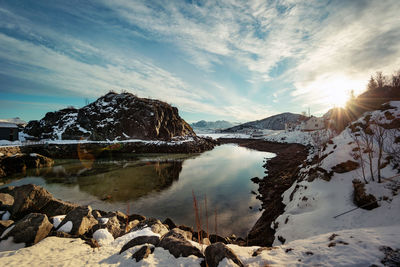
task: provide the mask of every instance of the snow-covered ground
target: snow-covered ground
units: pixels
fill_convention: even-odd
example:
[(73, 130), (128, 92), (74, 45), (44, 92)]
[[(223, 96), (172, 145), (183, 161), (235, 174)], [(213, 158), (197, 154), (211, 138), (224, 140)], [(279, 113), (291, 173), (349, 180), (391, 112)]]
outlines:
[[(269, 265), (278, 266), (369, 266), (373, 264), (380, 265), (380, 261), (384, 258), (384, 252), (379, 249), (383, 246), (397, 247), (399, 243), (400, 235), (400, 226), (382, 227), (366, 228), (338, 231), (314, 236), (306, 239), (293, 241), (281, 246), (262, 250), (257, 256), (251, 256), (260, 247), (242, 247), (235, 245), (228, 245), (246, 266), (252, 267)], [(34, 246), (13, 251), (0, 252), (0, 266), (95, 266), (99, 265), (110, 266), (200, 266), (201, 259), (194, 256), (176, 258), (163, 248), (156, 247), (153, 253), (149, 257), (138, 262), (131, 258), (132, 254), (141, 248), (141, 245), (133, 247), (120, 254), (119, 252), (123, 245), (135, 237), (145, 235), (157, 235), (147, 228), (127, 234), (114, 240), (109, 233), (99, 233), (94, 235), (101, 244), (100, 248), (92, 249), (80, 239), (48, 237)], [(219, 267), (228, 266), (236, 266), (232, 261), (225, 259), (219, 263)], [(192, 241), (194, 245), (205, 250), (206, 247)]]
[[(304, 180), (297, 182), (283, 194), (283, 201), (286, 206), (285, 211), (273, 224), (277, 226), (274, 245), (282, 244), (276, 237), (281, 236), (285, 238), (287, 242), (311, 238), (316, 235), (343, 230), (361, 231), (360, 228), (367, 228), (385, 227), (398, 230), (391, 233), (398, 236), (400, 232), (400, 177), (397, 170), (390, 164), (386, 165), (381, 171), (383, 179), (381, 184), (377, 182), (377, 167), (378, 147), (375, 143), (373, 155), (372, 170), (373, 168), (376, 181), (372, 181), (369, 169), (367, 153), (362, 153), (365, 166), (365, 177), (370, 182), (366, 185), (367, 193), (371, 193), (378, 199), (379, 207), (372, 210), (357, 209), (347, 214), (334, 218), (334, 216), (350, 210), (356, 208), (353, 202), (353, 178), (363, 181), (361, 166), (352, 171), (344, 173), (334, 173), (329, 182), (318, 178), (308, 182), (307, 173), (309, 169), (316, 166), (307, 166), (300, 171), (304, 174)], [(339, 135), (332, 139), (332, 143), (328, 145), (322, 156), (326, 156), (319, 166), (330, 172), (335, 165), (349, 160), (361, 163), (355, 154), (356, 144), (348, 128)], [(373, 111), (365, 114), (358, 122), (369, 115), (381, 123), (389, 123), (384, 114), (388, 111)], [(400, 102), (390, 102), (395, 108), (389, 110), (395, 118), (400, 118)], [(385, 147), (396, 146), (391, 138), (387, 137)], [(400, 239), (397, 239), (395, 248), (400, 248)], [(388, 155), (384, 152), (383, 159)], [(395, 129), (387, 131), (399, 131)]]

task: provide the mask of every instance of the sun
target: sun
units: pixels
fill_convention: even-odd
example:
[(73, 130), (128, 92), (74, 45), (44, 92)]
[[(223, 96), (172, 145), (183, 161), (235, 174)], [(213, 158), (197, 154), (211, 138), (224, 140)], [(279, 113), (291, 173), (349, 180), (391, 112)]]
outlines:
[(337, 107), (345, 107), (347, 102), (349, 99), (350, 93), (347, 91), (349, 90), (337, 89), (332, 89), (328, 94), (327, 99), (328, 103), (332, 106)]

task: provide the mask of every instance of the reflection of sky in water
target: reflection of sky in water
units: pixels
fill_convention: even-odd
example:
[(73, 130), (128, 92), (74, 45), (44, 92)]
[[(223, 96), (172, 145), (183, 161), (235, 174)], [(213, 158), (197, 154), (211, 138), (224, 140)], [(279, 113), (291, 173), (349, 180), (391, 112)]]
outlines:
[[(256, 151), (233, 145), (222, 145), (197, 157), (188, 159), (183, 162), (182, 169), (179, 175), (179, 180), (174, 180), (172, 184), (158, 192), (150, 192), (133, 201), (129, 201), (130, 213), (136, 213), (151, 217), (163, 219), (170, 216), (177, 224), (194, 225), (194, 219), (192, 191), (194, 191), (203, 214), (205, 214), (204, 197), (207, 194), (210, 233), (214, 231), (214, 211), (217, 210), (218, 234), (228, 235), (234, 233), (244, 237), (260, 215), (258, 209), (261, 204), (250, 191), (257, 191), (258, 186), (249, 181), (253, 176), (263, 177), (265, 169), (262, 167), (264, 158), (273, 156), (274, 154)], [(103, 201), (89, 193), (93, 188), (84, 189), (81, 180), (86, 179), (90, 187), (95, 187), (97, 183), (101, 183), (97, 187), (104, 187), (106, 183), (103, 179), (112, 179), (108, 183), (116, 183), (120, 179), (125, 181), (131, 179), (132, 173), (136, 175), (143, 173), (148, 176), (146, 169), (135, 169), (131, 167), (123, 170), (116, 171), (89, 177), (78, 177), (78, 184), (47, 183), (43, 178), (29, 177), (10, 183), (14, 185), (33, 183), (44, 186), (58, 198), (105, 210), (117, 210), (126, 211), (127, 205), (126, 201), (115, 202)], [(203, 229), (206, 229), (204, 216), (202, 220)]]

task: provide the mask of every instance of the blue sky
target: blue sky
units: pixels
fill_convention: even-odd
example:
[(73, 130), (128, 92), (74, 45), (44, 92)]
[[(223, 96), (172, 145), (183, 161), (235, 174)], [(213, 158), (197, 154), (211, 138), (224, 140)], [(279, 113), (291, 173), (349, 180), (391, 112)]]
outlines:
[(46, 0), (36, 1), (0, 0), (0, 118), (20, 117), (25, 120), (40, 119), (47, 112), (70, 106), (83, 107), (87, 99), (93, 101), (110, 90), (131, 92), (140, 96), (163, 100), (179, 108), (181, 116), (188, 121), (225, 119), (232, 121), (249, 121), (288, 111), (299, 113), (310, 108), (313, 114), (320, 115), (332, 107), (343, 103), (350, 90), (363, 91), (370, 75), (378, 70), (391, 74), (400, 68), (400, 20), (398, 13), (400, 2), (396, 0), (378, 1), (302, 1), (292, 0), (270, 1), (150, 1), (122, 0), (70, 1)]

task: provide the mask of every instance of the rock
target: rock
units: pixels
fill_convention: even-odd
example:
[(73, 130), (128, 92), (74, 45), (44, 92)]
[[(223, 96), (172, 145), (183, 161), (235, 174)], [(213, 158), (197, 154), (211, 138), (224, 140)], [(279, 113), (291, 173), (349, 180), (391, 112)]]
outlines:
[(14, 198), (10, 194), (4, 193), (0, 193), (0, 208), (3, 209), (7, 209), (11, 207), (14, 203)]
[(22, 220), (18, 221), (15, 225), (2, 239), (3, 240), (10, 238), (8, 237), (13, 237), (13, 241), (16, 243), (24, 243), (27, 245), (32, 245), (37, 243), (46, 237), (50, 232), (53, 226), (49, 221), (46, 215), (37, 213), (32, 213), (25, 216)]
[(162, 236), (168, 233), (168, 228), (164, 225), (158, 219), (152, 218), (148, 218), (138, 223), (139, 224), (130, 231), (134, 231), (142, 229), (146, 227), (150, 227), (153, 232), (159, 234)]
[(121, 140), (128, 139), (161, 140), (170, 140), (174, 137), (187, 136), (196, 136), (192, 128), (179, 116), (177, 108), (173, 107), (166, 103), (157, 100), (141, 98), (129, 93), (123, 93), (119, 94), (111, 92), (96, 100), (96, 101), (80, 109), (70, 108), (64, 109), (54, 112), (49, 112), (39, 121), (30, 121), (23, 131), (32, 136), (42, 139), (47, 138), (54, 139), (58, 139), (58, 133), (61, 132), (61, 139), (77, 140), (84, 137), (90, 140), (113, 140), (117, 138)]
[(173, 219), (167, 218), (166, 218), (163, 223), (164, 225), (168, 225), (168, 226), (170, 230), (177, 227), (176, 224), (171, 220)]
[(175, 258), (182, 257), (187, 257), (191, 255), (196, 256), (200, 258), (204, 258), (204, 256), (198, 248), (194, 246), (187, 240), (190, 235), (190, 233), (177, 228), (174, 228), (165, 235), (160, 242), (158, 246), (163, 248), (169, 251)]
[(137, 251), (133, 254), (132, 259), (135, 259), (137, 263), (138, 262), (145, 258), (146, 258), (154, 251), (154, 247), (151, 247), (146, 245), (144, 246), (143, 246)]
[(128, 219), (129, 221), (138, 220), (139, 222), (145, 220), (146, 218), (147, 217), (140, 215), (136, 214), (132, 214), (128, 216)]
[(6, 176), (18, 173), (25, 173), (27, 169), (39, 169), (45, 167), (50, 167), (54, 164), (53, 160), (49, 158), (35, 153), (36, 154), (17, 154), (7, 157), (1, 158), (0, 163), (2, 169)]
[(7, 228), (15, 222), (11, 220), (0, 220), (0, 237), (6, 228)]
[(356, 162), (349, 160), (345, 162), (342, 162), (342, 163), (335, 165), (337, 166), (332, 167), (332, 170), (337, 173), (344, 173), (349, 172), (358, 168), (359, 166), (360, 165)]
[(239, 266), (244, 267), (243, 263), (241, 261), (236, 255), (233, 251), (224, 244), (219, 242), (211, 245), (206, 248), (205, 253), (206, 262), (207, 266), (212, 267), (217, 267), (220, 261), (224, 259), (225, 258), (232, 260), (233, 262)]
[(161, 239), (157, 236), (140, 236), (131, 240), (122, 247), (119, 253), (120, 254), (130, 248), (138, 245), (149, 244), (156, 246), (159, 244), (160, 240)]
[(65, 214), (77, 207), (77, 205), (59, 200), (54, 198), (48, 191), (41, 187), (36, 185), (28, 184), (17, 187), (13, 187), (13, 186), (0, 189), (0, 193), (9, 194), (14, 198), (14, 202), (12, 206), (9, 210), (13, 218), (17, 219), (21, 218), (30, 213), (43, 213), (50, 217)]
[(353, 182), (354, 194), (353, 201), (358, 207), (369, 210), (379, 207), (379, 206), (375, 197), (371, 194), (366, 194), (365, 185), (364, 183), (357, 179), (355, 179), (351, 182)]
[(60, 229), (64, 225), (70, 221), (72, 222), (72, 228), (69, 234), (75, 235), (79, 235), (79, 236), (83, 235), (95, 225), (99, 222), (92, 216), (91, 212), (92, 210), (90, 206), (86, 206), (88, 207), (78, 207), (73, 210), (69, 212), (57, 228), (56, 230)]
[(218, 235), (212, 234), (210, 234), (209, 237), (211, 243), (214, 243), (221, 242), (225, 244), (229, 244), (229, 243), (226, 238)]
[(110, 218), (105, 217), (101, 218), (106, 220), (106, 223), (101, 223), (104, 222), (100, 219), (99, 224), (97, 224), (93, 227), (91, 232), (93, 232), (93, 233), (99, 229), (107, 229), (109, 233), (113, 236), (114, 239), (119, 237), (123, 235), (125, 232), (125, 225), (121, 224), (116, 215), (112, 217), (108, 217)]

